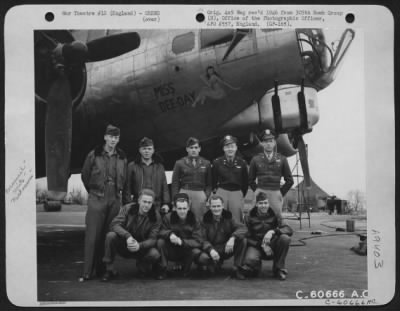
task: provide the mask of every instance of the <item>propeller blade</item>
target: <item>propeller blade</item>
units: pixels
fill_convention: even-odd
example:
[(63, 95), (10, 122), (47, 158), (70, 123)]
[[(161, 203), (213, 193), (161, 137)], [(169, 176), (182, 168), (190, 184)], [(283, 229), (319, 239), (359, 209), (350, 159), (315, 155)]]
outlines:
[(298, 148), (300, 159), (301, 164), (304, 177), (304, 180), (306, 188), (310, 188), (311, 186), (311, 179), (310, 174), (308, 161), (308, 157), (305, 143), (304, 142), (303, 137), (300, 135), (298, 138)]
[(129, 32), (127, 33), (122, 33), (103, 37), (87, 42), (88, 53), (88, 57), (87, 61), (90, 62), (100, 61), (116, 57), (131, 51), (139, 47), (141, 42), (139, 34), (135, 32)]
[(237, 45), (250, 31), (250, 29), (240, 29), (236, 30), (235, 34), (229, 46), (222, 59), (224, 61), (230, 54)]
[(62, 201), (67, 193), (67, 189), (70, 172), (70, 159), (72, 131), (72, 101), (69, 82), (67, 77), (63, 71), (59, 71), (54, 81), (50, 87), (47, 98), (47, 107), (45, 127), (45, 142), (46, 164), (46, 171), (49, 193), (49, 199)]
[(140, 46), (140, 38), (138, 34), (133, 32), (118, 34), (104, 37), (85, 43), (78, 41), (69, 41), (65, 43), (65, 40), (56, 40), (42, 31), (42, 37), (44, 37), (48, 46), (48, 49), (52, 49), (51, 65), (55, 71), (55, 77), (50, 86), (46, 97), (47, 107), (45, 126), (45, 143), (46, 165), (46, 172), (48, 184), (48, 199), (58, 201), (63, 200), (67, 193), (68, 185), (68, 181), (70, 174), (70, 164), (72, 133), (72, 101), (71, 86), (66, 72), (70, 72), (74, 66), (83, 66), (85, 62), (99, 61), (113, 58), (133, 50)]

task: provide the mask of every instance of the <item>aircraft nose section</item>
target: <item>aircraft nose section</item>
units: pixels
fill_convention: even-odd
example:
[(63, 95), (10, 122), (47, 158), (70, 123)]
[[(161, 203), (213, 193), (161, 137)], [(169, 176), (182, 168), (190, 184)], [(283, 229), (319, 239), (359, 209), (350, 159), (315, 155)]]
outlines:
[(266, 92), (260, 102), (260, 110), (262, 118), (262, 122), (265, 126), (265, 127), (273, 130), (278, 133), (290, 133), (294, 131), (310, 132), (319, 119), (319, 112), (317, 96), (317, 90), (310, 87), (303, 87), (296, 85), (281, 85)]
[[(271, 120), (269, 120), (267, 111), (265, 103), (263, 104), (262, 102), (258, 103), (254, 101), (251, 105), (231, 119), (226, 122), (222, 125), (220, 129), (221, 133), (231, 133), (240, 136), (241, 133), (251, 131), (253, 134), (267, 128), (274, 129), (271, 125)], [(295, 155), (297, 151), (292, 145), (287, 133), (280, 133), (277, 139), (277, 143), (278, 149), (280, 153), (286, 156), (290, 156)]]
[(322, 89), (329, 85), (334, 79), (338, 69), (342, 63), (344, 57), (354, 38), (355, 32), (351, 29), (347, 29), (343, 32), (338, 34), (338, 31), (317, 29), (297, 29), (296, 31), (306, 79), (314, 85), (318, 89)]

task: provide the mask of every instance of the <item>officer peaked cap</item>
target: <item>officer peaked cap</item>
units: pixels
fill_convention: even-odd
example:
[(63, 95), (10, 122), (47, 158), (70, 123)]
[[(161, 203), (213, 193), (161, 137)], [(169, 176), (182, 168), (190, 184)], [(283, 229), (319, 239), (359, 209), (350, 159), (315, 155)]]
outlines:
[(264, 130), (261, 136), (261, 140), (266, 141), (264, 140), (272, 139), (276, 139), (275, 133), (272, 131), (268, 129)]
[(222, 139), (221, 144), (223, 146), (234, 143), (236, 144), (237, 142), (237, 138), (231, 135), (227, 135)]

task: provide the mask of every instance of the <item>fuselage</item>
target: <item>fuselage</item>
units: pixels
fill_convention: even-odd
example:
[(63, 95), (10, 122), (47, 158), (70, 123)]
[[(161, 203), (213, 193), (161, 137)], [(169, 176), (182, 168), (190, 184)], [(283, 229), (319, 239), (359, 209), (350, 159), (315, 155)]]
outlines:
[[(300, 85), (304, 80), (304, 85), (319, 90), (329, 85), (332, 79), (326, 79), (327, 71), (327, 53), (325, 47), (312, 47), (311, 52), (318, 56), (318, 67), (305, 56), (301, 37), (307, 37), (306, 32), (293, 29), (253, 29), (233, 47), (232, 52), (223, 60), (225, 54), (231, 44), (236, 33), (233, 29), (212, 30), (188, 29), (169, 30), (148, 30), (138, 31), (141, 38), (141, 44), (136, 50), (109, 60), (86, 64), (87, 82), (83, 99), (73, 107), (73, 129), (71, 167), (72, 172), (80, 169), (86, 154), (96, 145), (103, 142), (103, 132), (106, 125), (111, 123), (121, 128), (120, 146), (131, 156), (137, 152), (137, 143), (144, 136), (152, 138), (158, 151), (166, 155), (180, 154), (189, 136), (194, 136), (203, 141), (211, 141), (226, 134), (221, 126), (258, 101), (266, 92), (274, 87), (274, 83)], [(252, 131), (259, 129), (258, 116), (254, 116), (254, 120), (248, 120), (244, 128), (230, 130), (230, 134), (245, 138)], [(207, 81), (206, 74), (208, 66), (212, 66), (217, 73), (217, 81)], [(210, 95), (205, 97), (204, 103), (194, 103), (203, 92)], [(323, 40), (323, 31), (318, 29), (315, 33)], [(172, 159), (166, 163), (170, 167), (176, 159)]]

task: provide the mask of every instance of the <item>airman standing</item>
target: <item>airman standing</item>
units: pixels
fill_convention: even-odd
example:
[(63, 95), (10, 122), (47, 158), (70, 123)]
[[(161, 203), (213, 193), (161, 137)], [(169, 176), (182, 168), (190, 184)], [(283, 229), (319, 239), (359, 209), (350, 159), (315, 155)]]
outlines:
[(160, 157), (155, 152), (153, 140), (145, 137), (139, 141), (139, 150), (140, 156), (132, 162), (128, 164), (127, 189), (126, 194), (125, 203), (138, 200), (138, 195), (142, 189), (151, 189), (155, 192), (154, 206), (158, 212), (165, 213), (169, 211), (170, 196), (165, 173), (165, 170)]
[[(283, 197), (289, 190), (294, 183), (290, 168), (286, 157), (276, 152), (276, 143), (275, 136), (268, 128), (263, 134), (261, 144), (264, 148), (264, 152), (254, 156), (250, 163), (249, 174), (249, 185), (253, 191), (255, 191), (254, 197), (256, 197), (259, 192), (263, 192), (267, 194), (269, 199), (269, 202), (276, 215), (282, 214)], [(281, 186), (280, 181), (283, 176), (285, 183)]]
[(187, 156), (177, 161), (176, 162), (173, 170), (172, 181), (172, 196), (174, 196), (178, 193), (185, 193), (189, 196), (191, 205), (191, 210), (195, 215), (198, 220), (201, 220), (206, 210), (206, 203), (207, 199), (211, 193), (212, 180), (211, 171), (211, 165), (209, 161), (199, 155), (201, 149), (199, 140), (191, 136), (187, 141), (186, 146)]
[(224, 156), (215, 159), (212, 164), (212, 176), (213, 190), (216, 191), (216, 194), (222, 197), (224, 202), (224, 208), (231, 212), (234, 219), (238, 222), (243, 222), (243, 214), (242, 210), (244, 205), (244, 198), (248, 190), (248, 173), (246, 161), (237, 155), (237, 139), (230, 135), (226, 135), (222, 140), (222, 145), (224, 153)]
[(112, 220), (119, 212), (122, 193), (126, 186), (127, 164), (127, 159), (125, 153), (117, 147), (120, 137), (120, 129), (112, 125), (108, 125), (104, 135), (105, 144), (97, 147), (88, 154), (83, 166), (81, 176), (84, 186), (89, 194), (87, 203), (88, 207), (85, 219), (86, 228), (85, 235), (84, 258), (84, 269), (83, 274), (79, 281), (83, 282), (91, 279), (95, 271), (98, 277), (104, 273), (105, 268), (102, 262), (102, 258), (104, 254), (104, 240), (110, 224)]

